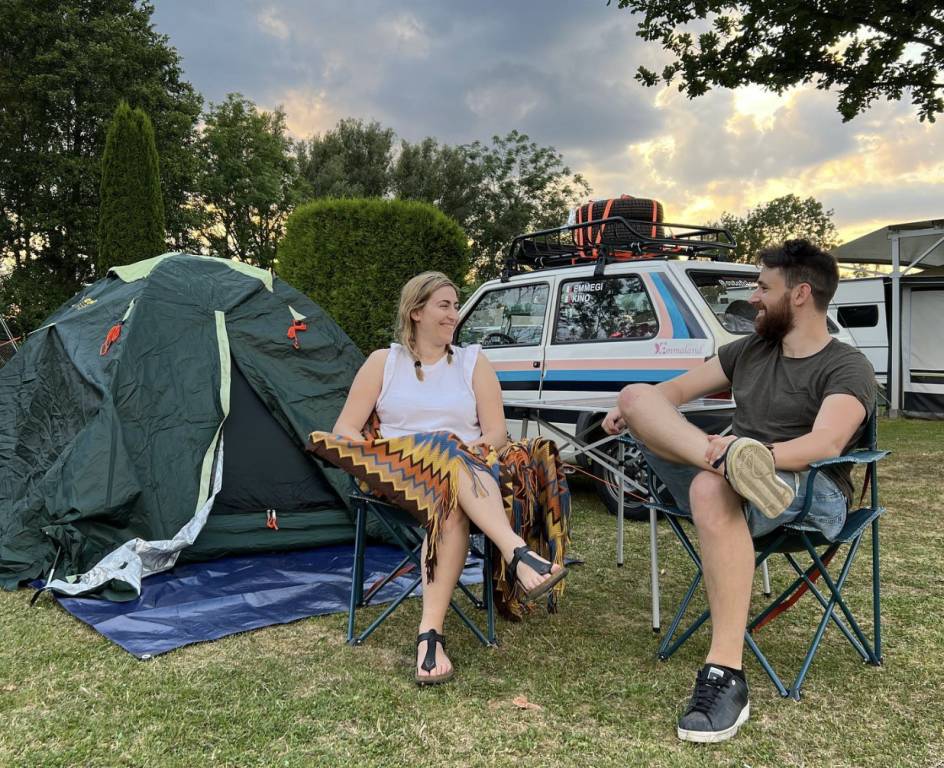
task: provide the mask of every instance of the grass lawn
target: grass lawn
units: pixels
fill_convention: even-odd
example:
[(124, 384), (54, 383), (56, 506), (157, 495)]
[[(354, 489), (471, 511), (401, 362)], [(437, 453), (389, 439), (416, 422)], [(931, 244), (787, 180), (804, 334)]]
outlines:
[[(645, 525), (628, 525), (625, 568), (614, 567), (615, 523), (588, 489), (576, 487), (572, 547), (587, 563), (573, 570), (559, 615), (531, 617), (521, 624), (499, 623), (500, 648), (483, 649), (453, 616), (446, 627), (458, 677), (448, 686), (418, 690), (412, 682), (413, 641), (420, 610), (416, 600), (403, 607), (361, 648), (344, 645), (344, 615), (320, 617), (187, 648), (141, 663), (66, 614), (46, 597), (30, 610), (28, 591), (0, 594), (0, 766), (390, 766), (604, 766), (608, 765), (749, 766), (944, 766), (944, 499), (944, 423), (882, 422), (881, 443), (895, 452), (880, 468), (882, 496), (889, 513), (882, 521), (884, 667), (866, 667), (833, 626), (828, 631), (798, 703), (780, 698), (752, 657), (745, 656), (752, 692), (752, 717), (735, 740), (714, 747), (678, 743), (674, 728), (708, 644), (704, 630), (667, 663), (655, 660), (656, 638), (649, 625), (648, 538)], [(808, 597), (758, 634), (758, 642), (790, 680), (805, 651), (815, 618), (813, 601)], [(664, 526), (660, 534), (665, 612), (680, 599), (690, 575), (687, 559)], [(870, 630), (868, 552), (860, 552), (847, 592), (856, 613)], [(786, 583), (786, 566), (778, 562), (771, 570), (774, 585)]]

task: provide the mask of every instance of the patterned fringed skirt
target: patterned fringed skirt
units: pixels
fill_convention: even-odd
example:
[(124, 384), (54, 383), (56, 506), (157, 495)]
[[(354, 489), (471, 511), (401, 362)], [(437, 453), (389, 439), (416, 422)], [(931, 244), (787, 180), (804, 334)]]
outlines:
[[(426, 573), (429, 580), (434, 578), (438, 543), (444, 523), (457, 507), (460, 473), (467, 473), (477, 494), (485, 493), (486, 473), (497, 483), (509, 523), (538, 555), (563, 566), (569, 535), (570, 495), (555, 443), (543, 438), (508, 443), (500, 449), (478, 452), (468, 447), (456, 436), (447, 432), (428, 432), (393, 438), (372, 438), (356, 440), (325, 432), (313, 432), (307, 449), (355, 477), (363, 490), (406, 510), (425, 526), (427, 533)], [(529, 609), (518, 599), (519, 593), (502, 557), (495, 557), (495, 604), (505, 618), (518, 619)], [(563, 580), (550, 593), (547, 606), (553, 611), (564, 588)]]

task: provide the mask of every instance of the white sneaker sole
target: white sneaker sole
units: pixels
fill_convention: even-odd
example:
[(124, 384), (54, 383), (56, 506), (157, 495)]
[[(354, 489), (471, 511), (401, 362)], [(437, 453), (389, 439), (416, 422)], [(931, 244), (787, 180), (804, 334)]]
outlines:
[(727, 740), (735, 736), (738, 730), (749, 718), (750, 706), (749, 701), (739, 714), (734, 724), (728, 728), (720, 731), (696, 731), (677, 728), (677, 735), (680, 740), (692, 742), (705, 743), (714, 743)]
[(795, 494), (794, 489), (777, 475), (773, 457), (768, 448), (758, 441), (742, 437), (730, 446), (725, 463), (727, 477), (733, 489), (752, 504), (765, 516), (772, 519), (782, 514), (794, 500)]

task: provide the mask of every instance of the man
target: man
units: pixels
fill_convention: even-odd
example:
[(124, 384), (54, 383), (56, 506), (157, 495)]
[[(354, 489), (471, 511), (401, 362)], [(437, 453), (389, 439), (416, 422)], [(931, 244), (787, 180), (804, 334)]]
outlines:
[[(755, 333), (719, 348), (718, 355), (679, 377), (656, 385), (636, 384), (626, 386), (602, 424), (611, 435), (628, 428), (641, 443), (643, 453), (682, 509), (691, 512), (700, 544), (705, 584), (712, 622), (712, 642), (687, 709), (678, 722), (678, 738), (693, 741), (720, 741), (732, 737), (749, 716), (748, 688), (742, 669), (743, 638), (750, 604), (754, 567), (752, 540), (797, 517), (808, 492), (815, 498), (805, 524), (832, 539), (842, 530), (852, 486), (848, 467), (828, 467), (817, 475), (811, 490), (806, 483), (810, 463), (842, 454), (860, 438), (875, 397), (874, 371), (861, 352), (830, 337), (825, 312), (839, 282), (836, 259), (804, 240), (791, 240), (760, 253), (761, 272), (750, 302), (756, 309)], [(677, 405), (730, 387), (738, 404), (730, 436), (706, 435), (679, 414)]]

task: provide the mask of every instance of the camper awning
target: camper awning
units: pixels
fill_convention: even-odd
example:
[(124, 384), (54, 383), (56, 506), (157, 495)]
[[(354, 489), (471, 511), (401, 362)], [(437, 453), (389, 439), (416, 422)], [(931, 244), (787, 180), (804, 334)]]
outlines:
[(835, 248), (832, 252), (840, 263), (859, 263), (892, 264), (892, 250), (891, 241), (896, 235), (899, 239), (900, 263), (902, 267), (908, 266), (931, 249), (920, 262), (923, 267), (944, 266), (944, 243), (934, 245), (944, 237), (944, 217), (938, 219), (891, 225), (881, 228)]

